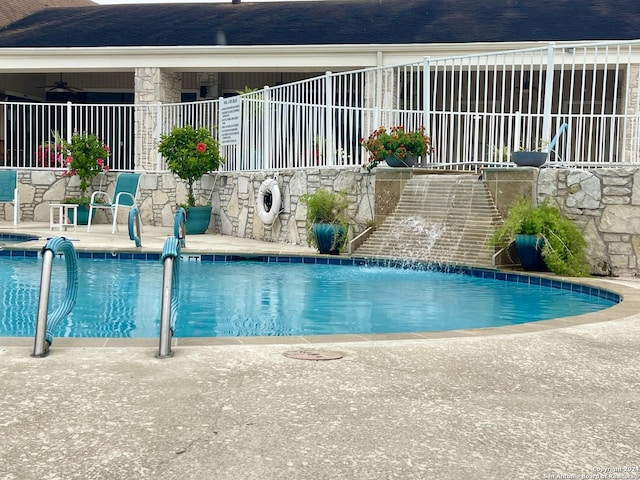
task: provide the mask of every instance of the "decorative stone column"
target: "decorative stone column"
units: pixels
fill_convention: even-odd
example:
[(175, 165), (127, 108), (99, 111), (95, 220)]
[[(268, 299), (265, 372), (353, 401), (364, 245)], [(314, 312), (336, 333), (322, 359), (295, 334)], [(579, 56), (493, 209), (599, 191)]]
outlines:
[(364, 119), (365, 137), (372, 131), (383, 125), (389, 128), (397, 124), (398, 119), (388, 117), (389, 113), (384, 113), (397, 110), (396, 96), (397, 84), (393, 68), (387, 68), (374, 71), (370, 71), (365, 74), (365, 93), (364, 104), (366, 109), (372, 109), (373, 113)]
[(640, 85), (640, 65), (636, 64), (632, 64), (629, 69), (626, 81), (628, 94), (626, 103), (620, 111), (624, 111), (626, 116), (624, 128), (626, 140), (622, 146), (623, 152), (618, 152), (629, 162), (637, 162), (640, 158), (640, 149), (638, 145), (635, 122), (632, 120), (638, 112), (636, 112)]
[(179, 103), (181, 99), (182, 81), (182, 74), (168, 71), (155, 67), (153, 68), (137, 68), (135, 72), (135, 122), (134, 126), (135, 132), (135, 169), (140, 170), (157, 170), (158, 164), (157, 140), (161, 131), (158, 122), (159, 103)]

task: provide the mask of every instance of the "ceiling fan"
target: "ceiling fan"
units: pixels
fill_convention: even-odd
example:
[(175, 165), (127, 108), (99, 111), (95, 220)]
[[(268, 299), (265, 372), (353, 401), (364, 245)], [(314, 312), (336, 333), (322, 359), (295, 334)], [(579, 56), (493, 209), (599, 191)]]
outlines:
[(38, 87), (41, 88), (46, 88), (48, 93), (64, 93), (77, 94), (83, 91), (83, 89), (69, 86), (68, 83), (62, 80), (62, 73), (60, 76), (60, 80), (53, 83), (53, 85), (49, 85)]

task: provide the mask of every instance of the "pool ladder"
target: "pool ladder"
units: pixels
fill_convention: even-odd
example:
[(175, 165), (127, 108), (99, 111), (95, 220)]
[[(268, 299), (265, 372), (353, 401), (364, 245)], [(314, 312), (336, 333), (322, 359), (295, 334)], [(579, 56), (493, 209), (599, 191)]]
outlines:
[(186, 213), (184, 209), (179, 208), (175, 215), (174, 224), (174, 236), (168, 238), (165, 242), (162, 254), (163, 270), (163, 276), (161, 310), (159, 349), (156, 358), (166, 358), (172, 356), (171, 346), (172, 338), (174, 333), (178, 307), (179, 281), (180, 248), (185, 246), (185, 229)]
[(139, 209), (134, 206), (129, 210), (128, 221), (128, 228), (129, 238), (135, 242), (136, 247), (141, 247), (141, 222), (140, 218)]
[[(77, 255), (71, 242), (63, 237), (54, 237), (47, 241), (42, 251), (43, 262), (42, 264), (38, 310), (33, 353), (33, 357), (43, 357), (49, 354), (49, 348), (53, 342), (53, 336), (52, 332), (59, 321), (66, 317), (71, 311), (75, 305), (78, 291), (78, 278)], [(62, 302), (52, 314), (48, 316), (49, 299), (53, 261), (55, 254), (63, 253), (66, 263), (66, 270), (67, 276), (65, 297)]]

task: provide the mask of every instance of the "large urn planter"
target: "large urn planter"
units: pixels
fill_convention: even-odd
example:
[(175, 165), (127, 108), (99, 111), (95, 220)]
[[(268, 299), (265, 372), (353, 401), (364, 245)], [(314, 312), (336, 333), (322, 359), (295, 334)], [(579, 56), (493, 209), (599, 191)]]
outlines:
[(346, 229), (343, 225), (335, 224), (312, 224), (312, 230), (318, 250), (322, 254), (338, 255), (340, 247), (344, 242), (344, 238), (346, 234)]
[(209, 226), (212, 210), (212, 206), (192, 206), (188, 208), (187, 217), (185, 227), (185, 233), (190, 235), (197, 234), (201, 234), (205, 233)]
[(544, 245), (544, 239), (538, 235), (526, 234), (517, 234), (515, 237), (515, 242), (516, 248), (521, 265), (524, 270), (531, 271), (539, 271), (541, 272), (548, 271), (548, 269), (542, 255), (542, 249)]
[(548, 155), (548, 152), (530, 151), (519, 151), (517, 152), (512, 152), (511, 160), (519, 166), (540, 167), (546, 163)]

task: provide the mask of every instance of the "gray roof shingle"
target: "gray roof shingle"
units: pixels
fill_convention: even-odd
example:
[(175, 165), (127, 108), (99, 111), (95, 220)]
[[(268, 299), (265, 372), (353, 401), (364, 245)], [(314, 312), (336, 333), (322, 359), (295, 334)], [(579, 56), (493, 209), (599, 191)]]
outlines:
[(244, 46), (261, 45), (384, 44), (492, 42), (531, 41), (625, 40), (638, 38), (638, 19), (640, 15), (640, 1), (636, 0), (326, 0), (320, 1), (262, 3), (105, 5), (70, 8), (55, 8), (43, 10), (0, 29), (0, 47), (25, 47), (217, 45), (222, 37), (228, 45)]
[(49, 8), (97, 5), (90, 0), (3, 0), (0, 3), (0, 26), (4, 26), (27, 16), (37, 11)]

